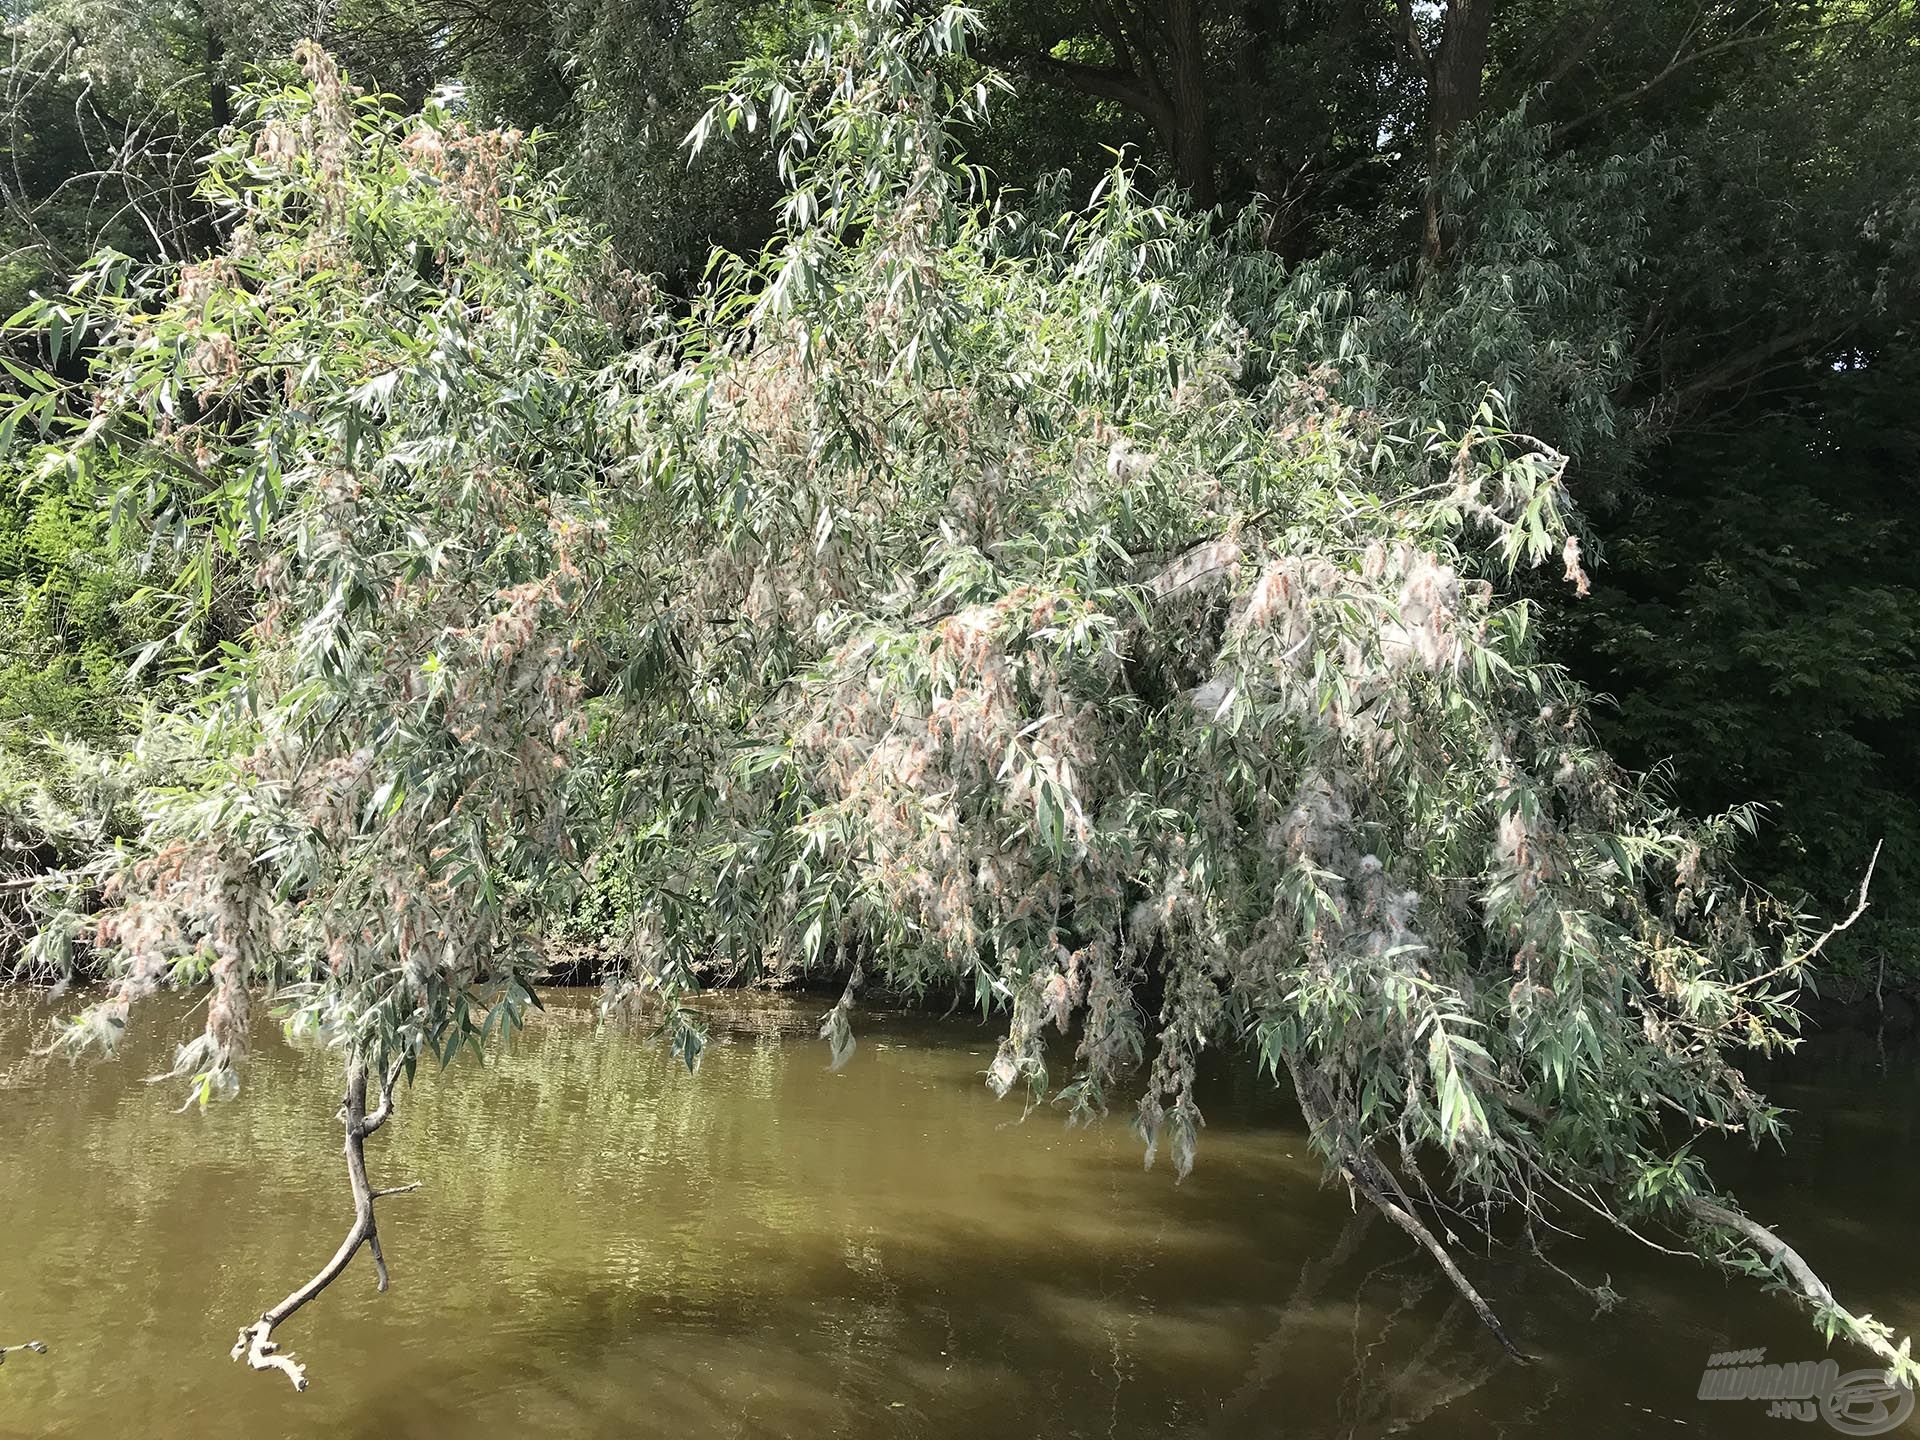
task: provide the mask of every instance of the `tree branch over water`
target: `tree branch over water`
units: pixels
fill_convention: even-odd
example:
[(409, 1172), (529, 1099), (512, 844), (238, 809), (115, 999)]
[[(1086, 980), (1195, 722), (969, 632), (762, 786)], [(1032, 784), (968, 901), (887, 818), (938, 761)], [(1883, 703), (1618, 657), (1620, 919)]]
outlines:
[(279, 1351), (272, 1332), (325, 1290), (343, 1272), (364, 1243), (373, 1256), (379, 1292), (388, 1290), (389, 1276), (378, 1236), (374, 1201), (418, 1188), (418, 1182), (376, 1190), (368, 1182), (364, 1152), (365, 1138), (375, 1132), (391, 1117), (400, 1064), (391, 1065), (381, 1078), (379, 1105), (370, 1113), (367, 1109), (367, 1067), (359, 1058), (349, 1064), (342, 1117), (345, 1134), (344, 1148), (354, 1207), (354, 1222), (334, 1254), (316, 1275), (240, 1332), (231, 1353), (257, 1370), (277, 1369), (286, 1375), (298, 1391), (307, 1389), (305, 1367)]
[(1494, 1312), (1430, 1229), (1419, 1219), (1405, 1190), (1373, 1153), (1343, 1137), (1329, 1118), (1333, 1108), (1319, 1085), (1303, 1072), (1301, 1062), (1289, 1055), (1286, 1062), (1297, 1097), (1310, 1128), (1353, 1188), (1405, 1233), (1428, 1251), (1456, 1290), (1511, 1357), (1524, 1363), (1530, 1359), (1514, 1344)]
[[(1204, 1127), (1196, 1080), (1206, 1051), (1244, 1043), (1293, 1076), (1324, 1163), (1418, 1243), (1511, 1354), (1518, 1351), (1455, 1257), (1499, 1212), (1547, 1225), (1566, 1201), (1617, 1223), (1677, 1216), (1715, 1188), (1673, 1124), (1772, 1138), (1781, 1122), (1736, 1062), (1797, 1043), (1801, 967), (1828, 944), (1731, 869), (1750, 811), (1694, 821), (1607, 754), (1588, 721), (1594, 698), (1545, 652), (1523, 571), (1549, 565), (1585, 595), (1568, 457), (1475, 344), (1458, 382), (1353, 386), (1424, 332), (1144, 195), (1119, 166), (1080, 215), (1001, 222), (957, 138), (984, 121), (995, 85), (948, 90), (974, 18), (876, 3), (787, 58), (745, 68), (692, 135), (766, 134), (790, 200), (760, 262), (718, 263), (694, 321), (600, 280), (615, 258), (526, 160), (523, 135), (362, 104), (317, 46), (300, 49), (307, 82), (249, 100), (253, 138), (214, 155), (207, 183), (237, 217), (228, 251), (136, 284), (116, 261), (18, 320), (56, 365), (89, 335), (85, 382), (38, 377), (1, 421), (116, 484), (114, 503), (142, 544), (174, 546), (182, 505), (211, 506), (187, 579), (189, 613), (212, 613), (227, 555), (261, 555), (255, 576), (232, 580), (259, 619), (188, 743), (203, 753), (190, 783), (139, 795), (140, 833), (95, 861), (101, 900), (85, 926), (109, 987), (60, 1033), (72, 1050), (116, 1044), (135, 1005), (162, 987), (209, 986), (205, 1026), (175, 1062), (199, 1102), (238, 1090), (251, 989), (273, 987), (292, 1025), (353, 1038), (342, 1114), (353, 1222), (325, 1267), (239, 1334), (233, 1357), (307, 1383), (273, 1335), (367, 1248), (388, 1283), (363, 1145), (393, 1113), (394, 1056), (485, 1051), (532, 1010), (545, 933), (613, 879), (607, 992), (657, 1009), (691, 1069), (701, 1040), (684, 1004), (704, 962), (855, 972), (918, 994), (949, 985), (1008, 1018), (987, 1082), (1095, 1118), (1133, 1088), (1142, 1134), (1185, 1175)], [(1452, 0), (1430, 46), (1433, 157), (1478, 108), (1491, 7)], [(1121, 50), (1176, 54), (1196, 4), (1112, 7)], [(1446, 259), (1429, 190), (1429, 272), (1478, 287), (1462, 248)], [(837, 1063), (852, 1054), (852, 985), (822, 1027)], [(1051, 1067), (1046, 1030), (1079, 1037), (1065, 1086)]]
[(1791, 1246), (1769, 1228), (1733, 1209), (1704, 1197), (1692, 1196), (1681, 1202), (1685, 1212), (1715, 1230), (1733, 1232), (1747, 1248), (1758, 1254), (1769, 1269), (1785, 1275), (1795, 1296), (1813, 1309), (1817, 1318), (1833, 1332), (1842, 1332), (1887, 1364), (1890, 1376), (1898, 1377), (1912, 1369), (1911, 1341), (1903, 1338), (1897, 1346), (1888, 1327), (1868, 1316), (1854, 1314), (1840, 1304), (1826, 1283)]

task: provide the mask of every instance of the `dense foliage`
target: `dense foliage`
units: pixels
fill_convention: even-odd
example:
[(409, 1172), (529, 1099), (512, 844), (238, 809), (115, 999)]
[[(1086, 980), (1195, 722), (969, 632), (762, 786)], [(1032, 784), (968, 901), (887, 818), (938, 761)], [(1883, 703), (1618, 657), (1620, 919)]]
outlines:
[[(1818, 514), (1837, 556), (1898, 521), (1909, 432), (1897, 410), (1851, 397), (1912, 365), (1920, 175), (1908, 131), (1920, 98), (1920, 49), (1912, 0), (1721, 0), (1705, 5), (1577, 0), (1377, 0), (1026, 0), (988, 4), (973, 52), (940, 60), (948, 82), (965, 89), (995, 64), (1019, 82), (965, 143), (989, 190), (1021, 209), (1080, 202), (1120, 152), (1231, 212), (1254, 203), (1261, 246), (1316, 269), (1320, 286), (1364, 296), (1365, 358), (1428, 408), (1402, 417), (1437, 424), (1495, 385), (1508, 397), (1510, 422), (1572, 457), (1593, 554), (1639, 557), (1600, 586), (1654, 600), (1550, 621), (1553, 651), (1625, 708), (1602, 728), (1636, 765), (1675, 759), (1671, 783), (1694, 810), (1751, 798), (1771, 806), (1743, 861), (1792, 903), (1832, 912), (1849, 904), (1860, 858), (1883, 833), (1889, 844), (1871, 912), (1828, 955), (1830, 986), (1914, 986), (1913, 899), (1897, 831), (1916, 797), (1913, 770), (1889, 747), (1890, 705), (1914, 683), (1914, 660), (1898, 647), (1851, 639), (1833, 660), (1884, 680), (1870, 707), (1829, 710), (1821, 731), (1865, 758), (1850, 773), (1865, 809), (1825, 791), (1830, 812), (1876, 815), (1875, 832), (1844, 835), (1784, 800), (1800, 785), (1801, 710), (1784, 704), (1751, 713), (1752, 753), (1700, 761), (1698, 739), (1722, 726), (1721, 696), (1699, 687), (1679, 706), (1662, 678), (1694, 660), (1725, 673), (1779, 637), (1746, 607), (1720, 607), (1723, 624), (1689, 629), (1639, 580), (1647, 565), (1701, 582), (1711, 562), (1688, 519), (1710, 507), (1707, 473), (1730, 476), (1753, 515)], [(0, 227), (10, 253), (0, 295), (9, 312), (31, 286), (63, 283), (101, 242), (141, 260), (203, 256), (219, 243), (217, 212), (192, 193), (206, 132), (231, 118), (239, 56), (283, 55), (311, 25), (364, 85), (415, 109), (434, 96), (469, 124), (548, 129), (539, 164), (609, 233), (621, 261), (685, 301), (698, 289), (710, 241), (749, 256), (772, 234), (784, 187), (767, 148), (743, 128), (690, 164), (681, 143), (733, 66), (790, 57), (822, 8), (809, 0), (453, 3), (350, 0), (323, 8), (39, 0), (18, 9), (1, 95)], [(1821, 464), (1779, 463), (1805, 429), (1850, 435), (1866, 465), (1836, 508)], [(1878, 629), (1877, 585), (1832, 613), (1829, 639)], [(1731, 466), (1717, 435), (1777, 435), (1764, 464)], [(583, 925), (620, 902), (605, 886)], [(5, 702), (15, 713), (45, 710), (45, 696)], [(1674, 538), (1656, 559), (1646, 547), (1655, 528)], [(1840, 366), (1856, 386), (1819, 385)]]
[(1912, 788), (1920, 763), (1913, 747), (1916, 626), (1920, 617), (1912, 560), (1919, 522), (1911, 489), (1887, 483), (1920, 467), (1911, 358), (1897, 355), (1814, 374), (1743, 420), (1677, 436), (1654, 457), (1654, 475), (1675, 489), (1633, 501), (1590, 609), (1574, 614), (1566, 648), (1585, 672), (1605, 677), (1618, 702), (1596, 714), (1610, 749), (1633, 765), (1667, 764), (1706, 805), (1761, 801), (1769, 813), (1744, 852), (1748, 873), (1789, 901), (1811, 889), (1817, 905), (1835, 913), (1845, 905), (1875, 844), (1884, 842), (1854, 959), (1827, 983), (1884, 992), (1899, 987), (1920, 941), (1911, 911), (1899, 898), (1920, 856)]
[[(1356, 298), (1327, 267), (1292, 268), (1264, 246), (1257, 212), (1234, 225), (1144, 194), (1123, 165), (1084, 197), (1011, 205), (959, 151), (1003, 97), (997, 76), (966, 68), (973, 15), (874, 3), (844, 11), (791, 53), (750, 58), (694, 133), (766, 135), (784, 196), (773, 241), (756, 261), (723, 255), (687, 308), (669, 308), (570, 213), (519, 132), (477, 129), (438, 104), (407, 116), (353, 92), (318, 46), (301, 47), (305, 82), (245, 94), (202, 189), (225, 244), (200, 260), (148, 268), (108, 254), (19, 318), (85, 375), (25, 377), (8, 423), (43, 436), (76, 486), (111, 485), (121, 544), (171, 566), (179, 634), (217, 633), (216, 664), (142, 749), (192, 757), (142, 797), (140, 833), (55, 882), (77, 905), (50, 921), (35, 960), (65, 974), (85, 946), (111, 982), (65, 1038), (109, 1047), (156, 987), (207, 984), (206, 1024), (175, 1067), (201, 1100), (236, 1088), (259, 989), (289, 1028), (339, 1051), (355, 1224), (328, 1268), (243, 1330), (234, 1355), (305, 1381), (271, 1336), (367, 1243), (385, 1282), (364, 1149), (420, 1060), (491, 1043), (530, 1005), (541, 940), (574, 906), (591, 856), (617, 859), (631, 927), (607, 967), (608, 1003), (655, 1013), (690, 1066), (702, 1040), (684, 1000), (702, 966), (800, 965), (848, 977), (822, 1032), (844, 1061), (861, 982), (964, 998), (1008, 1021), (988, 1083), (1089, 1119), (1124, 1097), (1148, 1144), (1186, 1172), (1202, 1126), (1194, 1071), (1204, 1049), (1242, 1044), (1293, 1087), (1330, 1169), (1425, 1247), (1503, 1338), (1425, 1210), (1669, 1227), (1715, 1259), (1789, 1277), (1823, 1322), (1911, 1374), (1905, 1343), (1840, 1305), (1782, 1242), (1718, 1197), (1690, 1142), (1702, 1130), (1771, 1138), (1779, 1121), (1733, 1061), (1792, 1042), (1803, 973), (1824, 945), (1723, 867), (1744, 813), (1693, 824), (1593, 744), (1587, 692), (1540, 653), (1538, 589), (1589, 590), (1561, 449), (1525, 426), (1606, 433), (1580, 345), (1528, 327), (1599, 284), (1575, 257), (1521, 262), (1529, 235), (1592, 244), (1596, 224), (1520, 203), (1560, 172), (1522, 137), (1448, 150), (1514, 199), (1446, 238), (1462, 282), (1446, 302), (1412, 303), (1375, 272)], [(1504, 372), (1471, 347), (1438, 358), (1419, 338), (1482, 334), (1516, 283), (1537, 294), (1502, 331), (1538, 357)], [(1075, 1037), (1071, 1073), (1048, 1073), (1046, 1026)]]

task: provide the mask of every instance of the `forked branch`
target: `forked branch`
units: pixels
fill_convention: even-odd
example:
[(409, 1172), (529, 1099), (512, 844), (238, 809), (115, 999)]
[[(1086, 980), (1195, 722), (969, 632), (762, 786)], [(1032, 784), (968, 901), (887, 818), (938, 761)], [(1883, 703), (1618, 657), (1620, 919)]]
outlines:
[(1865, 913), (1869, 906), (1869, 889), (1884, 843), (1883, 839), (1876, 842), (1861, 882), (1854, 908), (1844, 919), (1833, 924), (1805, 950), (1792, 955), (1780, 965), (1765, 973), (1740, 982), (1730, 988), (1736, 991), (1748, 990), (1772, 980), (1789, 971), (1805, 968), (1817, 959), (1835, 937), (1851, 928)]
[(370, 1113), (367, 1108), (367, 1070), (364, 1062), (356, 1058), (349, 1066), (341, 1116), (345, 1134), (344, 1148), (354, 1207), (354, 1221), (336, 1252), (315, 1276), (240, 1331), (231, 1353), (233, 1360), (245, 1359), (253, 1370), (277, 1369), (286, 1375), (298, 1391), (307, 1388), (306, 1369), (289, 1355), (280, 1354), (272, 1333), (279, 1326), (327, 1288), (345, 1269), (363, 1244), (372, 1252), (379, 1292), (388, 1290), (389, 1277), (378, 1235), (374, 1206), (375, 1200), (419, 1188), (417, 1182), (375, 1191), (368, 1181), (364, 1152), (365, 1138), (379, 1129), (392, 1114), (394, 1089), (401, 1066), (396, 1062), (381, 1077), (379, 1105)]

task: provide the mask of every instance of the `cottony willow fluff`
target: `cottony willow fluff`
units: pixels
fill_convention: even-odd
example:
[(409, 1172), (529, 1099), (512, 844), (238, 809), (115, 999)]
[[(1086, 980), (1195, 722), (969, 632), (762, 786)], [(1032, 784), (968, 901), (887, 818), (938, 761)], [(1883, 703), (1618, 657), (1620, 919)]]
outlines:
[[(994, 94), (944, 83), (973, 19), (875, 0), (846, 11), (796, 59), (742, 71), (692, 139), (774, 144), (789, 191), (780, 236), (758, 260), (721, 259), (691, 314), (677, 318), (618, 270), (531, 167), (521, 136), (473, 132), (440, 111), (402, 118), (359, 96), (309, 47), (305, 84), (257, 90), (206, 179), (227, 213), (225, 250), (192, 266), (138, 274), (112, 258), (17, 322), (90, 355), (84, 386), (31, 376), (8, 428), (46, 436), (41, 462), (111, 475), (126, 538), (181, 563), (186, 604), (246, 615), (208, 682), (192, 784), (149, 797), (143, 836), (68, 883), (101, 888), (98, 914), (48, 929), (47, 967), (85, 940), (113, 983), (69, 1038), (109, 1043), (156, 986), (210, 985), (207, 1029), (179, 1058), (200, 1097), (232, 1089), (255, 992), (341, 1055), (354, 1226), (325, 1270), (243, 1330), (234, 1354), (306, 1382), (272, 1333), (369, 1245), (385, 1283), (364, 1148), (419, 1060), (503, 1036), (529, 1003), (540, 935), (577, 897), (589, 863), (635, 919), (608, 968), (608, 1002), (653, 1010), (691, 1066), (702, 1039), (684, 1000), (698, 967), (814, 966), (854, 976), (822, 1028), (844, 1061), (859, 980), (964, 996), (1009, 1021), (987, 1083), (1092, 1118), (1126, 1095), (1148, 1148), (1187, 1171), (1202, 1123), (1194, 1076), (1203, 1049), (1241, 1043), (1295, 1090), (1329, 1168), (1430, 1252), (1505, 1342), (1430, 1214), (1569, 1216), (1679, 1231), (1711, 1259), (1791, 1278), (1827, 1326), (1911, 1374), (1905, 1342), (1841, 1306), (1783, 1243), (1718, 1195), (1686, 1142), (1703, 1129), (1770, 1138), (1779, 1122), (1730, 1057), (1792, 1043), (1795, 989), (1821, 942), (1780, 925), (1715, 867), (1737, 817), (1693, 825), (1592, 747), (1579, 691), (1537, 654), (1519, 572), (1586, 588), (1558, 453), (1504, 427), (1499, 394), (1443, 433), (1350, 403), (1366, 359), (1357, 316), (1247, 241), (1140, 195), (1120, 170), (1084, 205), (1001, 208), (956, 149)], [(1077, 1037), (1070, 1075), (1047, 1072), (1046, 1027)]]

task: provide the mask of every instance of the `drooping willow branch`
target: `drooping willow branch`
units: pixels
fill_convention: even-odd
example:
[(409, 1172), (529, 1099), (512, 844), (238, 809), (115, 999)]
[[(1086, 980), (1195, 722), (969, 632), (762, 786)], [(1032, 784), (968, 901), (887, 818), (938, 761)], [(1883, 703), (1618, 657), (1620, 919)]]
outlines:
[[(1770, 1267), (1784, 1273), (1797, 1297), (1817, 1313), (1836, 1316), (1846, 1334), (1887, 1364), (1890, 1374), (1910, 1375), (1915, 1364), (1906, 1343), (1896, 1346), (1885, 1328), (1842, 1307), (1825, 1281), (1775, 1232), (1729, 1206), (1704, 1196), (1689, 1195), (1676, 1200), (1680, 1211), (1713, 1231), (1730, 1232)], [(1502, 1086), (1495, 1091), (1508, 1108), (1543, 1125), (1551, 1119), (1548, 1111), (1529, 1098)], [(1654, 1244), (1620, 1217), (1594, 1205), (1595, 1211), (1620, 1231), (1648, 1244)], [(1864, 881), (1859, 905), (1848, 919), (1827, 932), (1820, 944), (1857, 919), (1866, 906)]]
[(389, 1285), (389, 1276), (378, 1236), (374, 1201), (418, 1188), (418, 1182), (375, 1190), (368, 1181), (363, 1142), (383, 1126), (393, 1112), (393, 1094), (401, 1066), (397, 1061), (381, 1076), (379, 1103), (370, 1113), (367, 1108), (367, 1066), (359, 1057), (349, 1063), (341, 1117), (345, 1133), (344, 1148), (354, 1207), (354, 1222), (332, 1257), (314, 1277), (260, 1316), (256, 1322), (241, 1329), (230, 1355), (236, 1360), (244, 1359), (255, 1370), (278, 1369), (301, 1391), (308, 1387), (304, 1366), (278, 1351), (273, 1331), (327, 1288), (345, 1269), (363, 1244), (369, 1249), (375, 1266), (378, 1290), (384, 1294)]

